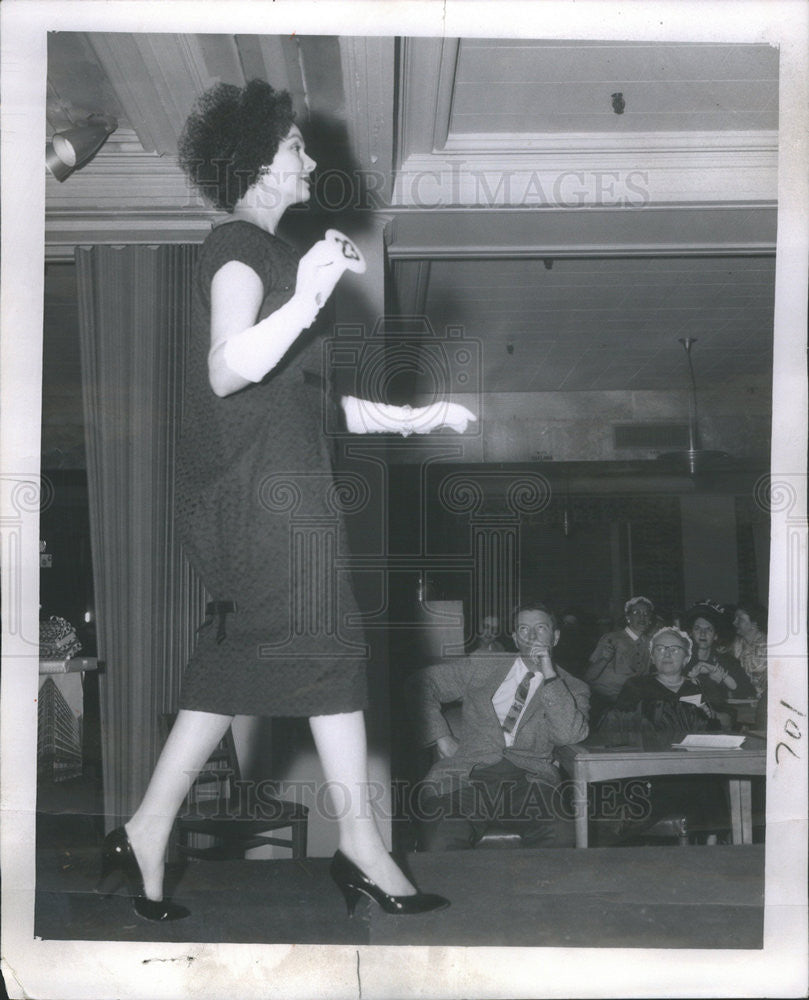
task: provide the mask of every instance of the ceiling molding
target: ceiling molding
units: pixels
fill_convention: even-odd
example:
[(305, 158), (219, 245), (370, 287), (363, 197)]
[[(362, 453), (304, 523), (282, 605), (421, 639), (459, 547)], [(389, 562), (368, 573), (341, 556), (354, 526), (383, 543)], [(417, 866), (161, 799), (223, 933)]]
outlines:
[(508, 132), (486, 133), (455, 133), (447, 137), (443, 146), (436, 146), (432, 153), (453, 153), (485, 157), (494, 153), (530, 157), (543, 154), (562, 155), (573, 153), (584, 153), (595, 155), (623, 152), (637, 156), (660, 154), (670, 155), (683, 153), (710, 152), (720, 156), (741, 153), (764, 153), (777, 156), (778, 132), (771, 130), (745, 130), (699, 131), (660, 131), (616, 134), (612, 132), (570, 132), (548, 133)]
[(76, 247), (82, 245), (177, 244), (202, 242), (209, 231), (212, 223), (221, 214), (211, 211), (194, 213), (186, 211), (136, 211), (120, 214), (114, 218), (104, 213), (92, 218), (86, 213), (56, 213), (46, 219), (45, 244), (45, 260), (49, 263), (73, 260)]
[(667, 149), (662, 142), (657, 146), (647, 140), (636, 148), (620, 143), (606, 145), (595, 142), (588, 148), (580, 136), (580, 144), (551, 146), (530, 152), (503, 151), (480, 154), (447, 152), (412, 154), (403, 163), (394, 180), (393, 205), (417, 208), (520, 206), (579, 207), (585, 205), (637, 206), (652, 204), (735, 201), (775, 203), (777, 195), (777, 146), (723, 146), (718, 139), (712, 144), (689, 147), (682, 137), (677, 148)]
[(475, 211), (464, 210), (399, 212), (389, 226), (388, 251), (391, 260), (512, 257), (516, 258), (633, 256), (770, 255), (775, 253), (777, 213), (772, 205), (645, 206), (631, 210), (614, 207), (589, 207), (578, 210), (554, 208)]
[(395, 39), (382, 37), (340, 37), (339, 42), (343, 84), (346, 103), (346, 126), (352, 151), (361, 169), (378, 177), (382, 182), (376, 191), (386, 203), (391, 198), (391, 168), (393, 159), (394, 75), (391, 70), (395, 55)]
[(120, 152), (105, 147), (90, 164), (70, 176), (67, 181), (61, 183), (46, 174), (46, 218), (55, 212), (67, 210), (77, 213), (85, 212), (91, 215), (104, 212), (114, 215), (143, 207), (147, 212), (153, 208), (194, 209), (203, 206), (203, 201), (190, 187), (174, 156), (161, 156), (141, 151)]
[[(447, 135), (459, 40), (450, 38), (403, 38), (400, 42), (399, 109), (397, 124), (397, 159), (400, 164), (412, 155), (435, 148), (436, 139)], [(440, 112), (441, 122), (437, 121)]]
[(452, 114), (452, 107), (460, 46), (460, 39), (446, 38), (442, 40), (436, 90), (436, 98), (433, 127), (433, 149), (441, 149), (445, 147), (449, 136), (449, 124)]

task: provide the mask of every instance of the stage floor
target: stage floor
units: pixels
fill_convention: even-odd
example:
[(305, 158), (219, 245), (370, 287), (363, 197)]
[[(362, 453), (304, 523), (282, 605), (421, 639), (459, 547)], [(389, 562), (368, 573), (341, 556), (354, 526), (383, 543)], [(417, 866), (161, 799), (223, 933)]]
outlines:
[(343, 899), (328, 875), (329, 859), (260, 861), (192, 862), (168, 883), (174, 899), (192, 909), (190, 918), (163, 926), (135, 917), (122, 888), (107, 899), (94, 893), (99, 854), (86, 848), (41, 847), (38, 851), (35, 934), (45, 939), (74, 940), (468, 946), (754, 949), (763, 947), (764, 845), (729, 846), (572, 848), (521, 850), (498, 849), (409, 855), (411, 873), (423, 889), (448, 896), (453, 906), (437, 913), (405, 917), (388, 916), (371, 902), (361, 902), (353, 919), (347, 917)]

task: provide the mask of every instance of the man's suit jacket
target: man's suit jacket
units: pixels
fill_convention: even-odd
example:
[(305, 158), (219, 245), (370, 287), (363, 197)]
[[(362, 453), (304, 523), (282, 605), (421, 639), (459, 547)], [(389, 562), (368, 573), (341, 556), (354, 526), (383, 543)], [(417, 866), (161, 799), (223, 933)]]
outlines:
[(510, 747), (506, 747), (502, 728), (491, 699), (516, 660), (514, 653), (498, 653), (448, 659), (418, 671), (407, 680), (407, 694), (420, 745), (428, 746), (444, 735), (452, 735), (449, 726), (441, 711), (441, 705), (462, 699), (462, 729), (457, 753), (452, 757), (439, 759), (425, 778), (437, 795), (447, 792), (466, 779), (474, 765), (494, 764), (504, 758), (526, 771), (533, 779), (557, 783), (560, 775), (552, 763), (553, 747), (582, 741), (588, 735), (589, 689), (586, 684), (560, 668), (555, 666), (558, 678), (550, 681), (544, 680), (527, 704)]

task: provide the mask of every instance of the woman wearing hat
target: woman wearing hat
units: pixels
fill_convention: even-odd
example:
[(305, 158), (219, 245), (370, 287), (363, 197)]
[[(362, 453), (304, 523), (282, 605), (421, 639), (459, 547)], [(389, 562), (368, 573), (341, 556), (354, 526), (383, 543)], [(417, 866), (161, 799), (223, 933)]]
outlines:
[(705, 701), (717, 712), (725, 727), (729, 728), (735, 719), (727, 704), (729, 698), (741, 699), (756, 697), (755, 692), (739, 661), (731, 653), (719, 651), (721, 637), (727, 625), (723, 608), (713, 602), (703, 601), (696, 604), (685, 613), (684, 625), (693, 642), (693, 651), (685, 669), (686, 676), (698, 685)]

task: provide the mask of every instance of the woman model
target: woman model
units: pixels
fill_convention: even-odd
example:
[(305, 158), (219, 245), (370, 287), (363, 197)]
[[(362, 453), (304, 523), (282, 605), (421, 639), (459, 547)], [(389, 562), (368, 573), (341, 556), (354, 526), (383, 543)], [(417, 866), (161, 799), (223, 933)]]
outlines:
[(731, 717), (727, 703), (729, 698), (752, 698), (756, 694), (747, 676), (736, 658), (732, 654), (717, 649), (724, 622), (724, 609), (712, 603), (700, 602), (687, 611), (684, 617), (684, 624), (692, 639), (694, 646), (692, 655), (685, 668), (688, 678), (699, 686), (705, 700), (718, 713), (725, 727), (731, 723)]
[[(294, 493), (298, 512), (337, 530), (337, 551), (344, 544), (344, 528), (335, 508), (330, 456), (323, 427), (321, 345), (306, 333), (348, 263), (362, 261), (351, 241), (322, 240), (301, 258), (274, 234), (286, 208), (310, 198), (310, 175), (315, 167), (294, 120), (290, 95), (255, 79), (242, 88), (221, 83), (201, 96), (186, 124), (179, 145), (180, 161), (191, 183), (230, 218), (214, 228), (201, 248), (194, 281), (192, 323), (176, 484), (177, 524), (186, 554), (214, 601), (184, 679), (180, 709), (139, 808), (126, 824), (106, 837), (101, 877), (117, 869), (127, 876), (136, 912), (147, 920), (177, 920), (189, 911), (163, 897), (164, 856), (173, 821), (194, 779), (237, 714), (308, 717), (326, 781), (340, 783), (354, 807), (339, 822), (339, 847), (330, 869), (351, 913), (363, 893), (392, 913), (419, 913), (449, 905), (443, 897), (419, 892), (388, 854), (373, 816), (360, 805), (367, 800), (366, 691), (363, 637), (343, 626), (358, 609), (345, 574), (332, 574), (291, 552), (284, 497)], [(462, 433), (474, 415), (456, 403), (437, 403), (416, 410), (342, 398), (348, 431), (414, 433), (447, 426)]]

